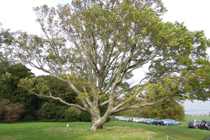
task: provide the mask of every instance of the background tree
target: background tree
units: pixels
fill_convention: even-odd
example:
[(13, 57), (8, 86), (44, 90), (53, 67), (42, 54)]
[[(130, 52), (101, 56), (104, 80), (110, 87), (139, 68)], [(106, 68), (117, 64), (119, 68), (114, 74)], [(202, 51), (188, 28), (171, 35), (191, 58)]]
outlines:
[[(6, 61), (2, 61), (0, 64), (1, 67), (0, 72), (0, 98), (3, 103), (6, 99), (9, 102), (3, 105), (9, 105), (7, 106), (14, 104), (19, 104), (23, 110), (24, 107), (24, 112), (24, 113), (22, 116), (26, 114), (31, 114), (31, 116), (33, 116), (35, 111), (38, 107), (38, 105), (40, 101), (35, 95), (29, 95), (28, 91), (22, 88), (18, 87), (18, 82), (19, 84), (20, 79), (28, 77), (33, 77), (33, 75), (30, 70), (23, 65), (21, 64), (10, 64), (10, 63)], [(15, 111), (11, 109), (14, 107), (11, 107), (10, 112), (15, 112)], [(23, 111), (22, 111), (19, 112), (23, 112)]]
[(182, 73), (183, 77), (185, 77), (184, 80), (184, 91), (188, 94), (186, 95), (192, 99), (204, 100), (203, 101), (209, 100), (210, 94), (210, 62), (207, 58), (206, 60), (200, 60), (195, 63), (196, 64), (190, 67), (184, 71)]
[[(163, 101), (165, 102), (160, 102), (154, 105), (149, 106), (141, 107), (120, 113), (120, 114), (136, 116), (141, 117), (160, 118), (172, 118), (177, 120), (181, 120), (184, 119), (184, 111), (183, 107), (178, 103), (183, 99), (182, 95), (179, 90), (180, 88), (180, 84), (179, 77), (174, 76), (172, 77), (164, 77), (163, 79), (159, 79), (158, 82), (148, 82), (148, 83), (144, 85), (144, 100), (149, 103), (149, 102), (153, 102), (156, 100), (160, 100), (163, 98), (167, 97), (168, 98)], [(141, 95), (140, 98), (142, 98)]]
[[(45, 99), (41, 99), (36, 96), (32, 94), (29, 94), (28, 90), (26, 90), (18, 85), (20, 80), (24, 78), (30, 78), (36, 79), (34, 85), (37, 85), (37, 81), (40, 84), (46, 83), (46, 84), (52, 92), (54, 94), (58, 95), (66, 100), (71, 103), (76, 103), (76, 95), (74, 91), (68, 86), (68, 84), (60, 80), (55, 77), (49, 76), (40, 76), (36, 77), (32, 74), (28, 68), (21, 64), (12, 64), (4, 61), (0, 63), (1, 68), (0, 71), (0, 98), (1, 108), (0, 113), (2, 117), (1, 117), (0, 121), (9, 121), (30, 120), (39, 119), (63, 121), (66, 116), (63, 112), (67, 111), (67, 107), (55, 101), (51, 101), (48, 103), (44, 103), (50, 101)], [(78, 115), (78, 122), (82, 115)], [(37, 92), (41, 92), (38, 89)], [(70, 117), (67, 118), (70, 119)]]
[[(34, 90), (39, 94), (45, 94), (49, 92), (64, 99), (65, 100), (70, 103), (76, 103), (77, 101), (77, 97), (75, 92), (71, 89), (67, 83), (55, 77), (51, 76), (36, 76), (38, 77), (33, 77), (33, 82), (32, 86), (28, 88), (28, 91), (33, 90)], [(64, 105), (59, 102), (49, 99), (42, 99), (40, 104), (36, 111), (37, 117), (38, 119), (52, 121), (63, 121), (65, 120), (68, 121), (73, 119), (67, 115), (69, 114), (63, 112), (67, 112), (68, 108), (68, 107)], [(72, 113), (74, 115), (78, 117), (74, 119), (78, 120), (76, 121), (80, 121), (80, 114), (78, 115), (77, 113), (76, 115)], [(45, 86), (45, 90), (41, 90), (44, 89)], [(40, 97), (39, 99), (36, 100), (40, 100)], [(47, 92), (46, 90), (47, 88)]]
[[(12, 56), (12, 51), (13, 49), (8, 46), (11, 45), (14, 39), (11, 32), (8, 29), (0, 28), (0, 61), (1, 63), (4, 62), (11, 60)], [(1, 24), (0, 26), (1, 28)]]
[[(39, 84), (39, 88), (33, 88), (34, 79), (28, 79), (22, 80), (21, 84), (31, 90), (30, 91), (38, 96), (50, 98), (61, 102), (66, 105), (71, 106), (90, 113), (92, 120), (92, 126), (91, 128), (94, 132), (97, 128), (101, 128), (109, 116), (120, 111), (141, 106), (151, 105), (161, 101), (172, 94), (164, 95), (159, 101), (148, 101), (145, 92), (149, 94), (147, 86), (140, 84), (134, 88), (127, 85), (127, 79), (132, 78), (132, 71), (142, 67), (146, 64), (150, 65), (148, 76), (145, 79), (155, 83), (164, 78), (179, 73), (197, 60), (206, 57), (205, 51), (208, 45), (206, 39), (202, 33), (198, 32), (190, 32), (181, 24), (165, 23), (161, 21), (157, 8), (152, 8), (152, 5), (160, 1), (143, 1), (147, 4), (136, 4), (137, 1), (128, 0), (120, 1), (113, 1), (113, 6), (107, 7), (107, 3), (102, 3), (98, 0), (84, 8), (76, 7), (73, 5), (58, 6), (57, 8), (50, 8), (46, 6), (35, 8), (38, 16), (37, 20), (40, 24), (45, 36), (40, 37), (35, 35), (30, 35), (26, 33), (16, 34), (16, 41), (13, 42), (13, 46), (19, 51), (13, 51), (19, 60), (58, 78), (68, 83), (71, 88), (77, 94), (79, 102), (76, 104), (68, 102), (63, 98), (50, 92), (46, 84)], [(87, 86), (83, 86), (78, 88), (72, 80), (72, 76), (84, 80)], [(100, 106), (106, 106), (106, 111), (102, 113)], [(80, 5), (88, 1), (78, 1)], [(42, 92), (38, 92), (34, 89), (38, 89)], [(155, 91), (150, 93), (156, 94)]]
[(168, 119), (168, 118), (177, 120), (182, 121), (184, 120), (185, 116), (184, 107), (174, 99), (172, 97), (171, 99), (167, 99), (163, 102), (161, 102), (158, 104), (150, 106), (142, 107), (130, 110), (120, 112), (120, 113), (116, 115), (119, 115), (133, 117), (138, 117), (151, 118)]

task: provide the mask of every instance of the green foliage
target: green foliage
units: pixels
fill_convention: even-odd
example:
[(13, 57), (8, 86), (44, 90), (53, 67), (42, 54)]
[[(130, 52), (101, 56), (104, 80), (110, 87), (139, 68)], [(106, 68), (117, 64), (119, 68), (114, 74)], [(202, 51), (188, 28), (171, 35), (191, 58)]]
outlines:
[[(206, 50), (209, 44), (203, 32), (190, 32), (183, 24), (177, 23), (164, 22), (160, 17), (163, 8), (161, 0), (137, 0), (107, 1), (108, 3), (99, 0), (89, 1), (77, 1), (75, 4), (80, 7), (73, 7), (76, 5), (61, 5), (56, 8), (50, 8), (46, 5), (35, 9), (38, 16), (37, 20), (41, 26), (45, 36), (32, 35), (25, 33), (17, 33), (15, 40), (12, 45), (18, 51), (14, 51), (15, 55), (23, 62), (31, 65), (47, 73), (51, 76), (55, 75), (58, 81), (53, 81), (54, 77), (45, 79), (44, 77), (26, 78), (22, 80), (19, 85), (31, 93), (39, 96), (53, 99), (69, 106), (73, 106), (91, 113), (93, 120), (97, 120), (102, 122), (94, 124), (103, 124), (110, 114), (118, 112), (125, 109), (133, 107), (137, 104), (142, 105), (166, 98), (170, 101), (180, 98), (188, 98), (184, 91), (192, 91), (193, 82), (191, 85), (184, 85), (188, 79), (196, 79), (181, 73), (191, 68), (195, 70), (201, 66), (195, 63), (206, 58)], [(149, 64), (149, 70), (146, 78), (149, 82), (144, 85), (140, 84), (136, 86), (141, 88), (138, 102), (132, 102), (136, 98), (137, 92), (131, 92), (131, 86), (125, 86), (125, 81), (133, 76), (132, 72), (138, 68), (142, 68), (145, 64)], [(209, 76), (203, 74), (203, 70), (198, 71), (194, 71), (195, 75)], [(210, 83), (205, 81), (205, 85), (197, 88), (206, 91), (206, 86)], [(103, 112), (101, 105), (108, 105)], [(10, 73), (6, 73), (5, 78), (10, 77)], [(70, 98), (76, 92), (78, 96)], [(58, 82), (63, 89), (58, 88)], [(73, 99), (77, 104), (71, 104)], [(196, 84), (200, 84), (201, 79)], [(66, 76), (62, 74), (71, 74)], [(106, 98), (108, 103), (104, 102)], [(172, 110), (163, 108), (167, 110)]]
[(198, 68), (197, 66), (193, 66), (189, 69), (186, 69), (186, 70), (182, 72), (182, 76), (185, 77), (184, 87), (184, 91), (188, 94), (186, 95), (192, 99), (207, 100), (210, 96), (210, 61), (206, 60), (199, 60), (197, 62)]
[(94, 5), (99, 5), (104, 8), (110, 9), (115, 8), (122, 4), (124, 2), (128, 2), (133, 3), (135, 7), (139, 9), (139, 10), (146, 7), (150, 7), (157, 15), (162, 15), (165, 11), (166, 13), (166, 8), (164, 6), (162, 1), (160, 0), (129, 0), (123, 1), (125, 0), (114, 0), (116, 1), (108, 0), (104, 1), (104, 0), (72, 0), (71, 3), (72, 7), (70, 7), (76, 11), (82, 11), (87, 9), (93, 6)]
[[(49, 95), (49, 93), (56, 97), (56, 96), (60, 97), (66, 101), (70, 103), (79, 103), (78, 100), (77, 94), (71, 89), (66, 81), (58, 79), (58, 78), (51, 76), (40, 76), (38, 77), (22, 79), (19, 84), (19, 86), (24, 88), (25, 89), (26, 89), (33, 94), (34, 94), (34, 92), (41, 95)], [(73, 108), (69, 108), (69, 109), (65, 106), (57, 102), (52, 102), (54, 101), (49, 99), (49, 100), (45, 99), (44, 101), (51, 101), (48, 103), (44, 103), (39, 110), (38, 117), (39, 119), (43, 120), (70, 121), (90, 121), (90, 117), (89, 113), (85, 112), (78, 111), (77, 109)], [(86, 81), (73, 76), (67, 75), (69, 76), (66, 75), (64, 79), (73, 81), (73, 83), (78, 86), (76, 87), (79, 89), (83, 89), (81, 88), (85, 87), (88, 89), (90, 86)]]
[(90, 117), (89, 113), (85, 112), (83, 112), (75, 108), (69, 108), (63, 105), (57, 104), (59, 103), (49, 102), (44, 102), (41, 107), (38, 111), (38, 116), (37, 116), (39, 120), (52, 121), (64, 121), (77, 122), (81, 121), (82, 122), (90, 122)]
[[(21, 50), (20, 59), (25, 62), (31, 63), (33, 61), (35, 66), (40, 69), (53, 75), (61, 75), (64, 73), (70, 73), (88, 81), (88, 83), (92, 83), (94, 88), (100, 88), (96, 90), (110, 89), (106, 86), (111, 86), (119, 81), (118, 88), (131, 75), (132, 71), (146, 64), (150, 64), (148, 75), (148, 79), (152, 82), (156, 82), (160, 79), (164, 78), (169, 75), (180, 72), (193, 64), (195, 60), (206, 57), (205, 51), (208, 46), (207, 40), (202, 32), (190, 32), (183, 24), (177, 23), (163, 22), (159, 16), (158, 12), (152, 8), (156, 4), (163, 10), (162, 1), (144, 1), (146, 4), (136, 1), (125, 0), (118, 3), (111, 8), (106, 4), (91, 1), (90, 5), (83, 1), (79, 1), (79, 4), (85, 4), (89, 5), (85, 9), (76, 10), (69, 5), (58, 6), (57, 8), (50, 8), (46, 5), (35, 9), (37, 13), (38, 17), (37, 21), (39, 22), (46, 37), (39, 37), (35, 35), (30, 35), (26, 33), (20, 33), (17, 39), (16, 47)], [(43, 93), (49, 90), (47, 86), (37, 84), (37, 89), (42, 90)], [(27, 85), (33, 81), (25, 81)], [(71, 43), (71, 47), (67, 47), (69, 42)], [(138, 7), (139, 3), (144, 7)], [(106, 90), (101, 93), (106, 93)], [(89, 95), (93, 95), (91, 92)]]
[(170, 119), (181, 120), (181, 122), (184, 118), (185, 117), (184, 110), (183, 106), (179, 104), (179, 103), (172, 99), (167, 99), (169, 100), (165, 100), (165, 101), (155, 105), (150, 106), (140, 107), (136, 109), (132, 109), (127, 111), (124, 111), (117, 114), (118, 115), (128, 116), (137, 117), (153, 118), (166, 119)]
[[(31, 120), (38, 118), (38, 119), (53, 120), (64, 120), (64, 113), (66, 109), (66, 107), (56, 103), (43, 103), (47, 101), (42, 99), (41, 99), (36, 96), (31, 94), (28, 92), (31, 87), (28, 87), (28, 89), (24, 88), (20, 86), (20, 81), (27, 78), (30, 79), (36, 79), (36, 81), (32, 84), (36, 85), (36, 91), (43, 92), (41, 93), (47, 92), (50, 90), (54, 95), (58, 95), (65, 99), (65, 100), (69, 102), (74, 103), (76, 102), (76, 95), (69, 87), (67, 83), (60, 80), (54, 77), (50, 76), (45, 76), (33, 77), (33, 74), (24, 66), (20, 64), (10, 64), (6, 61), (2, 61), (0, 64), (2, 68), (1, 70), (0, 68), (0, 97), (3, 98), (10, 100), (10, 102), (7, 108), (6, 107), (7, 112), (4, 116), (8, 118), (0, 118), (0, 120), (17, 121), (18, 119)], [(24, 115), (21, 111), (23, 105), (24, 109)], [(17, 109), (17, 113), (11, 108)], [(21, 114), (21, 117), (17, 115), (16, 117), (15, 114)], [(32, 83), (27, 81), (27, 85)], [(17, 105), (17, 108), (13, 106)], [(11, 118), (7, 117), (11, 115)], [(4, 109), (5, 110), (6, 109), (2, 107), (2, 109)], [(14, 112), (14, 114), (10, 113)]]
[(79, 109), (75, 108), (68, 108), (67, 110), (66, 108), (64, 115), (65, 121), (76, 122), (80, 122), (78, 121), (83, 122), (89, 122), (91, 121), (91, 117), (89, 113), (88, 112), (80, 111)]
[[(42, 95), (48, 95), (50, 94), (56, 97), (60, 97), (66, 101), (70, 103), (76, 103), (77, 101), (77, 97), (75, 92), (71, 89), (66, 81), (64, 81), (52, 76), (38, 76), (38, 77), (22, 79), (19, 83), (19, 86), (27, 90), (28, 91), (33, 95), (34, 93)], [(68, 115), (67, 108), (67, 107), (55, 101), (48, 99), (43, 99), (41, 107), (38, 111), (38, 115), (37, 117), (42, 120), (51, 120), (62, 121), (67, 120), (71, 117), (65, 116)], [(75, 82), (79, 83), (79, 80), (75, 81)], [(79, 119), (75, 119), (78, 121), (79, 121)], [(46, 102), (51, 101), (48, 103)], [(79, 115), (78, 118), (80, 117)]]
[(91, 122), (91, 115), (87, 112), (83, 112), (85, 111), (81, 112), (80, 117), (80, 121), (83, 122)]
[(59, 121), (63, 121), (64, 119), (64, 115), (65, 117), (64, 113), (66, 109), (66, 107), (52, 102), (47, 102), (43, 104), (42, 104), (41, 108), (38, 111), (38, 117), (40, 120), (44, 120)]
[(9, 57), (11, 59), (13, 55), (12, 54), (12, 50), (9, 46), (13, 43), (14, 39), (14, 37), (13, 37), (11, 32), (8, 30), (1, 28), (1, 24), (0, 26), (0, 63), (7, 61), (8, 61)]
[(33, 76), (29, 69), (24, 66), (25, 65), (17, 64), (9, 64), (5, 62), (6, 63), (1, 63), (0, 65), (2, 65), (3, 69), (1, 69), (0, 74), (0, 97), (5, 98), (7, 98), (11, 100), (11, 101), (18, 102), (24, 102), (24, 100), (27, 100), (23, 97), (27, 94), (27, 91), (25, 91), (17, 86), (20, 79), (28, 77), (32, 77)]
[(0, 28), (0, 45), (1, 47), (3, 43), (4, 45), (9, 44), (7, 45), (11, 44), (14, 40), (14, 39), (12, 35), (9, 30), (6, 30), (2, 28)]
[(149, 117), (166, 118), (170, 118), (179, 120), (183, 120), (184, 118), (184, 110), (182, 106), (176, 101), (178, 101), (184, 97), (181, 97), (185, 95), (185, 93), (180, 93), (180, 81), (179, 77), (175, 76), (171, 77), (166, 77), (162, 79), (159, 79), (159, 81), (155, 83), (149, 83), (145, 85), (146, 87), (146, 92), (147, 92), (146, 96), (149, 102), (150, 102), (161, 99), (161, 98), (164, 99), (163, 101), (154, 105), (145, 107), (142, 112), (142, 116)]
[(175, 73), (181, 73), (182, 71), (187, 69), (193, 66), (197, 60), (202, 59), (206, 57), (206, 50), (208, 46), (208, 41), (203, 32), (192, 32), (188, 31), (186, 27), (182, 24), (176, 23), (177, 24), (167, 23), (161, 23), (158, 28), (155, 29), (160, 31), (155, 31), (153, 35), (154, 39), (154, 40), (159, 47), (160, 49), (160, 53), (162, 57), (157, 58), (154, 60), (152, 60), (151, 64), (149, 67), (149, 71), (148, 75), (150, 76), (150, 81), (157, 81), (162, 78), (170, 74)]
[[(144, 109), (138, 112), (140, 112), (139, 115), (140, 116), (152, 118), (169, 119), (167, 118), (178, 120), (183, 120), (185, 116), (184, 111), (184, 110), (183, 106), (176, 102), (177, 101), (171, 100), (167, 100), (157, 105), (153, 106), (151, 106), (143, 108)], [(137, 109), (136, 111), (138, 111)]]
[[(181, 93), (179, 93), (180, 79), (176, 76), (172, 76), (174, 77), (166, 77), (156, 82), (149, 82), (144, 85), (144, 91), (138, 95), (137, 100), (135, 101), (137, 105), (140, 104), (139, 108), (134, 109), (122, 112), (120, 115), (132, 116), (143, 117), (162, 118), (169, 118), (179, 120), (183, 120), (184, 118), (184, 111), (183, 107), (177, 102), (181, 99), (183, 99)], [(153, 102), (157, 102), (154, 105), (149, 105), (141, 106), (142, 98), (144, 98), (144, 102), (148, 103)], [(155, 101), (159, 101), (160, 99), (160, 103)], [(138, 85), (137, 87), (134, 88), (138, 88)]]
[(81, 111), (75, 108), (69, 108), (65, 111), (65, 115), (63, 116), (65, 116), (65, 120), (68, 121), (72, 122), (76, 121), (80, 121), (80, 119)]
[(161, 98), (166, 97), (164, 98), (168, 97), (169, 98), (178, 97), (182, 94), (180, 93), (179, 92), (179, 78), (176, 76), (172, 76), (174, 77), (166, 77), (162, 79), (159, 79), (159, 81), (155, 82), (154, 83), (150, 82), (145, 85), (145, 89), (147, 94), (146, 95), (147, 99), (151, 100), (151, 101), (160, 99)]
[(35, 110), (39, 107), (40, 101), (37, 97), (33, 95), (29, 95), (27, 90), (25, 90), (22, 88), (18, 87), (18, 85), (19, 81), (23, 78), (29, 77), (33, 77), (33, 75), (28, 68), (21, 64), (10, 64), (10, 63), (6, 61), (2, 61), (0, 64), (1, 67), (0, 72), (0, 98), (4, 98), (9, 100), (10, 102), (15, 103), (19, 103), (23, 105), (25, 109), (26, 114), (30, 114), (33, 116), (35, 116)]
[[(53, 76), (40, 76), (33, 79), (34, 87), (31, 88), (33, 88), (40, 94), (49, 94), (50, 91), (52, 95), (61, 97), (62, 98), (66, 101), (70, 102), (71, 103), (75, 103), (76, 101), (77, 94), (71, 89), (67, 82), (59, 79)], [(78, 81), (79, 83), (79, 80)]]
[[(66, 101), (71, 103), (75, 103), (77, 100), (77, 95), (71, 88), (67, 82), (68, 81), (62, 80), (53, 76), (37, 76), (39, 77), (21, 79), (19, 83), (19, 87), (21, 87), (28, 91), (29, 91), (30, 94), (34, 95), (34, 94), (42, 96), (42, 95), (47, 96), (51, 95), (56, 97), (60, 97)], [(78, 83), (81, 82), (79, 81), (81, 80), (74, 81)], [(78, 86), (79, 88), (81, 84), (78, 84)]]

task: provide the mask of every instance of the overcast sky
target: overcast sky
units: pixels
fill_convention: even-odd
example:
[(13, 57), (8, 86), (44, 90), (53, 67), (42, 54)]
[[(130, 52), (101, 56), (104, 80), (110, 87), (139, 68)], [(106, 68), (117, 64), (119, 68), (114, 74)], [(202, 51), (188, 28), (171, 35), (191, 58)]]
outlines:
[[(168, 11), (163, 18), (165, 19), (163, 20), (184, 22), (187, 27), (191, 30), (204, 30), (207, 36), (210, 38), (210, 20), (209, 16), (210, 10), (209, 5), (210, 7), (210, 0), (163, 0), (164, 4), (168, 10)], [(50, 6), (55, 5), (59, 3), (65, 3), (71, 0), (0, 0), (0, 22), (3, 23), (4, 27), (8, 27), (17, 30), (22, 30), (29, 31), (35, 33), (39, 32), (40, 31), (39, 27), (35, 22), (35, 16), (32, 7), (39, 5), (45, 4), (52, 5)]]
[[(34, 33), (40, 33), (40, 29), (38, 24), (36, 24), (35, 20), (36, 18), (32, 8), (39, 5), (47, 4), (53, 6), (58, 4), (59, 3), (65, 3), (71, 0), (0, 0), (0, 23), (2, 23), (4, 28), (9, 28), (13, 30), (20, 30), (29, 32)], [(168, 11), (163, 17), (164, 21), (168, 21), (175, 22), (175, 21), (182, 22), (188, 27), (188, 29), (195, 31), (196, 30), (203, 30), (208, 38), (210, 38), (210, 16), (209, 18), (210, 10), (210, 0), (163, 0), (163, 2), (166, 7)], [(192, 104), (188, 102), (185, 103), (186, 108), (184, 109), (188, 110), (192, 109)], [(140, 79), (138, 77), (142, 75), (139, 71), (135, 71), (136, 74), (135, 79)], [(210, 103), (203, 105), (202, 108), (210, 106)], [(197, 108), (199, 110), (198, 106), (199, 102), (193, 105)], [(204, 111), (209, 111), (210, 113), (209, 109)], [(144, 71), (145, 68), (141, 70)], [(32, 72), (36, 72), (38, 71), (34, 71)], [(209, 52), (210, 54), (210, 49)]]

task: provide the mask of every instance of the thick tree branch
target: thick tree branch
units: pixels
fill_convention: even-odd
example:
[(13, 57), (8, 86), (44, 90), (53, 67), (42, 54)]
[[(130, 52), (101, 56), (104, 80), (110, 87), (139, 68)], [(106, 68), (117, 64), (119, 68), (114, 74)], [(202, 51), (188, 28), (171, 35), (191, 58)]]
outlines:
[(52, 99), (60, 102), (61, 103), (62, 103), (68, 106), (74, 107), (83, 111), (87, 111), (87, 109), (81, 106), (81, 105), (69, 103), (62, 99), (62, 98), (54, 96), (50, 93), (49, 95), (46, 95), (34, 93), (33, 94), (39, 97)]

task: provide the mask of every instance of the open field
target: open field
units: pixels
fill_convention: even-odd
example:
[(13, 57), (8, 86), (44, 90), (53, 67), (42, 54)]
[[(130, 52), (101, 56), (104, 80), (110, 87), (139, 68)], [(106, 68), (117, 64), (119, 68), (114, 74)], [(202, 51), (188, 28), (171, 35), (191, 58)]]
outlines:
[(123, 122), (116, 121), (112, 121), (107, 124), (103, 130), (99, 130), (96, 134), (89, 131), (89, 123), (83, 123), (79, 122), (75, 123), (71, 123), (69, 128), (65, 127), (66, 123), (52, 123), (38, 122), (26, 123), (4, 124), (0, 124), (0, 140), (167, 140), (167, 136), (169, 136), (169, 140), (204, 140), (210, 137), (210, 132), (205, 130), (191, 129), (187, 129), (186, 125), (174, 126), (158, 126), (146, 125), (137, 123)]

